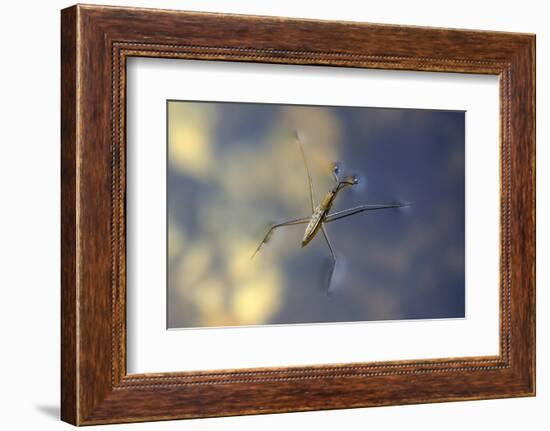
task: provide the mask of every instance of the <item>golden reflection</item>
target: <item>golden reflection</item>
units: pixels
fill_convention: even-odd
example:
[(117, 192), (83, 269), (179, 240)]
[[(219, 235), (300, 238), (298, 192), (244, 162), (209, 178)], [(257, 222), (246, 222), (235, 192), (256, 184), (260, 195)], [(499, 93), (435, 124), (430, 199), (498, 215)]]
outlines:
[(231, 280), (237, 284), (252, 277), (257, 273), (259, 265), (259, 260), (250, 260), (250, 250), (255, 247), (255, 243), (252, 241), (243, 241), (239, 242), (231, 242), (230, 245), (228, 264), (226, 270)]
[(213, 321), (217, 315), (224, 312), (224, 295), (225, 287), (222, 279), (216, 278), (209, 278), (195, 285), (197, 286), (192, 292), (191, 300), (197, 308), (201, 310), (203, 320)]
[[(285, 253), (266, 252), (256, 259), (250, 258), (264, 229), (277, 217), (302, 216), (309, 213), (307, 177), (292, 131), (299, 126), (311, 164), (310, 168), (322, 194), (329, 179), (328, 168), (331, 162), (337, 160), (339, 149), (339, 123), (329, 110), (288, 107), (275, 117), (261, 138), (241, 138), (249, 140), (229, 142), (216, 142), (215, 130), (217, 116), (215, 104), (169, 102), (169, 166), (183, 176), (191, 178), (208, 188), (192, 209), (197, 215), (196, 226), (189, 232), (189, 220), (176, 220), (172, 213), (168, 230), (169, 256), (173, 262), (170, 287), (174, 292), (181, 315), (192, 314), (192, 326), (258, 325), (267, 323), (279, 310), (289, 284), (283, 267), (298, 249), (294, 244), (287, 247), (286, 232), (277, 233), (276, 243), (285, 242)], [(177, 198), (185, 206), (187, 189), (178, 191)]]
[(212, 143), (210, 138), (211, 126), (214, 121), (212, 111), (207, 104), (194, 104), (170, 103), (168, 108), (169, 158), (171, 164), (187, 175), (193, 176), (199, 179), (206, 179), (213, 168), (213, 152)]
[[(210, 263), (212, 255), (212, 251), (208, 244), (199, 242), (192, 244), (188, 244), (185, 252), (177, 270), (178, 285), (193, 285), (209, 274)], [(171, 242), (172, 238), (169, 238), (169, 242)]]
[(274, 311), (278, 309), (280, 299), (279, 290), (280, 288), (279, 271), (264, 271), (254, 276), (247, 282), (238, 285), (235, 290), (231, 302), (231, 309), (240, 324), (248, 325), (252, 325), (268, 321)]

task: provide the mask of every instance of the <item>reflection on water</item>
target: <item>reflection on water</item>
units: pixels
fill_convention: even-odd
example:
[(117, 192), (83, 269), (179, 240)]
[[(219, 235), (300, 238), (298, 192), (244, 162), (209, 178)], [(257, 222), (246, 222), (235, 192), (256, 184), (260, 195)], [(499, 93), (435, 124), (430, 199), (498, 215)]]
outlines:
[[(464, 317), (464, 112), (369, 108), (321, 107), (257, 104), (185, 102), (170, 101), (168, 107), (168, 327), (223, 326), (421, 318)], [(330, 254), (320, 234), (305, 248), (300, 247), (305, 225), (280, 228), (254, 259), (249, 258), (271, 223), (310, 215), (308, 184), (299, 150), (292, 134), (293, 129), (300, 131), (316, 191), (317, 202), (333, 185), (331, 169), (335, 161), (342, 161), (345, 172), (358, 173), (362, 185), (342, 191), (335, 202), (334, 211), (367, 203), (412, 202), (412, 207), (363, 213), (327, 224), (327, 230), (338, 258), (330, 295), (325, 294)]]

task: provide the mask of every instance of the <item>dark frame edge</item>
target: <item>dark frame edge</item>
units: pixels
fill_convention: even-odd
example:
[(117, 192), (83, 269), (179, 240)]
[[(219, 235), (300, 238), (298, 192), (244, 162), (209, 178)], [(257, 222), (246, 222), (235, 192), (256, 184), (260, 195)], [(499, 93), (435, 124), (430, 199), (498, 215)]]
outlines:
[(533, 149), (532, 160), (532, 175), (533, 181), (532, 202), (533, 206), (532, 211), (533, 235), (534, 239), (533, 248), (533, 264), (532, 275), (534, 283), (533, 290), (531, 295), (532, 301), (532, 308), (531, 327), (532, 347), (534, 351), (532, 357), (532, 387), (531, 396), (537, 396), (536, 377), (536, 168), (536, 81), (536, 34), (533, 34), (530, 40), (530, 52), (532, 68), (532, 76), (531, 78), (533, 85), (531, 100), (532, 112), (532, 136), (531, 140)]
[(530, 349), (528, 349), (529, 355), (528, 388), (527, 396), (536, 397), (536, 300), (536, 34), (527, 35), (527, 40), (526, 47), (522, 55), (524, 59), (520, 60), (526, 68), (527, 103), (530, 114), (526, 120), (525, 126), (528, 131), (528, 148), (529, 156), (528, 160), (529, 166), (529, 174), (526, 179), (529, 183), (528, 210), (531, 215), (530, 219), (528, 240), (530, 241), (530, 245), (526, 248), (525, 253), (529, 255), (530, 271), (531, 280), (528, 291), (528, 297), (529, 309), (527, 317)]
[(74, 425), (79, 425), (78, 393), (77, 310), (77, 218), (77, 142), (77, 66), (78, 56), (77, 49), (78, 5), (61, 10), (61, 178), (61, 332), (61, 393), (60, 416), (62, 420)]

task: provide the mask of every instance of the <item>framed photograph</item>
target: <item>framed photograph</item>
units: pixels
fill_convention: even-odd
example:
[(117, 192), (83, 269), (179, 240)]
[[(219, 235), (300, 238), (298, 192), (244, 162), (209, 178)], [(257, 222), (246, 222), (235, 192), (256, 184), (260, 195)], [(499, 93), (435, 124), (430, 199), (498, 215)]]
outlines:
[(61, 11), (62, 131), (62, 350), (61, 415), (65, 422), (82, 425), (528, 396), (535, 396), (535, 35), (525, 34), (80, 5)]

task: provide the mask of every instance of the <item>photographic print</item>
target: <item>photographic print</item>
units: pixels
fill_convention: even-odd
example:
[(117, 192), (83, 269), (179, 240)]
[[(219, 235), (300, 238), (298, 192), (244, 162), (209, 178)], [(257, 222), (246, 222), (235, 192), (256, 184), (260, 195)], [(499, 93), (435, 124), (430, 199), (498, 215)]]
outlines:
[(459, 111), (367, 107), (323, 106), (168, 100), (167, 105), (167, 328), (222, 327), (286, 324), (298, 324), (465, 317), (465, 112)]

